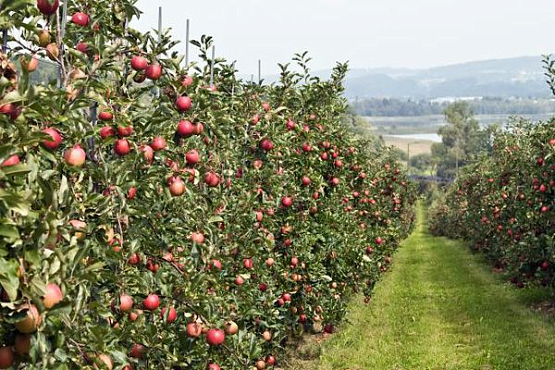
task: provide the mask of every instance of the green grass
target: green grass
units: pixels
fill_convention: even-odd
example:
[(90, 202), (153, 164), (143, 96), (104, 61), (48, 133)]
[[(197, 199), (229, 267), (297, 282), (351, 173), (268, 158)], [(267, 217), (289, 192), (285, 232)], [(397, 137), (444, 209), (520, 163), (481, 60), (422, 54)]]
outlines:
[(481, 260), (481, 256), (472, 254), (461, 242), (433, 237), (427, 232), (424, 224), (425, 212), (419, 206), (418, 225), (412, 236), (405, 241), (395, 257), (393, 268), (377, 286), (370, 305), (365, 305), (358, 299), (352, 305), (348, 324), (321, 347), (320, 361), (301, 361), (291, 369), (358, 370), (418, 370), (422, 369), (539, 370), (555, 369), (555, 321), (530, 309), (530, 304), (546, 299), (547, 292), (539, 289), (519, 290), (505, 283)]

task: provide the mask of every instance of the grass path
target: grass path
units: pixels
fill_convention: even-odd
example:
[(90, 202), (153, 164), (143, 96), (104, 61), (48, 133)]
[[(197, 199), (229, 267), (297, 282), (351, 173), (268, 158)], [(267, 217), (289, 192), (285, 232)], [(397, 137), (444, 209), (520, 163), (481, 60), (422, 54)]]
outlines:
[(481, 256), (472, 254), (461, 242), (430, 236), (425, 227), (425, 213), (421, 206), (418, 213), (418, 224), (414, 233), (405, 241), (395, 257), (393, 268), (378, 285), (370, 305), (364, 305), (358, 299), (352, 306), (348, 324), (323, 345), (319, 363), (305, 363), (302, 369), (399, 370), (455, 369), (506, 370), (555, 370), (555, 321), (529, 309), (531, 303), (545, 299), (545, 290), (518, 290), (504, 283), (481, 260)]

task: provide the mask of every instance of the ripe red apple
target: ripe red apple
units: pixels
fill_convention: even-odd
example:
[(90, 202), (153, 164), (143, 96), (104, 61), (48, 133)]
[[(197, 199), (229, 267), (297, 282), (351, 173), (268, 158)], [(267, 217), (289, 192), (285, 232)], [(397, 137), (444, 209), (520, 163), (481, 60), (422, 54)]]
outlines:
[(209, 172), (205, 174), (204, 181), (208, 186), (213, 187), (215, 187), (219, 185), (221, 180), (218, 174), (217, 174), (213, 172)]
[(206, 336), (206, 340), (209, 345), (213, 346), (217, 346), (225, 342), (225, 334), (222, 330), (218, 329), (211, 329), (207, 332)]
[(137, 191), (138, 190), (134, 187), (132, 187), (128, 190), (127, 199), (131, 200), (135, 198)]
[(292, 130), (295, 128), (295, 122), (293, 120), (289, 119), (286, 124), (286, 126), (287, 130), (291, 131)]
[(192, 101), (190, 97), (186, 96), (181, 96), (179, 97), (178, 97), (175, 103), (177, 110), (181, 112), (185, 112), (192, 108)]
[(268, 342), (272, 339), (272, 333), (269, 331), (267, 330), (262, 333), (262, 337)]
[(187, 75), (183, 77), (182, 81), (182, 85), (183, 87), (187, 87), (191, 85), (193, 83), (193, 79), (192, 76)]
[(128, 140), (124, 139), (119, 139), (115, 141), (114, 146), (114, 151), (117, 155), (124, 156), (128, 154), (131, 150)]
[(265, 361), (261, 360), (258, 360), (255, 365), (256, 369), (259, 370), (263, 370), (266, 368), (266, 364)]
[(9, 116), (11, 120), (14, 120), (18, 118), (21, 112), (21, 107), (17, 107), (15, 104), (11, 103), (7, 103), (0, 106), (0, 113)]
[(339, 178), (333, 177), (331, 181), (331, 185), (334, 186), (336, 186), (340, 184), (340, 182)]
[(141, 145), (140, 149), (145, 159), (148, 163), (151, 163), (154, 157), (154, 150), (148, 145)]
[(224, 325), (224, 329), (227, 335), (235, 335), (238, 331), (238, 325), (233, 321), (227, 321)]
[(160, 304), (160, 301), (158, 295), (154, 294), (149, 294), (143, 301), (143, 308), (147, 310), (154, 310), (158, 308)]
[(100, 131), (100, 136), (103, 140), (107, 138), (108, 137), (114, 136), (116, 135), (116, 131), (113, 127), (109, 126), (104, 126), (106, 127), (102, 127)]
[(258, 289), (262, 292), (265, 292), (267, 290), (268, 286), (266, 283), (260, 283), (258, 287), (260, 288)]
[(265, 262), (268, 267), (272, 267), (274, 265), (275, 261), (273, 258), (269, 257), (266, 261), (267, 262)]
[(150, 145), (154, 151), (158, 151), (162, 150), (166, 148), (166, 142), (164, 138), (160, 137), (155, 137)]
[(199, 337), (202, 333), (202, 325), (196, 322), (191, 322), (187, 324), (186, 329), (186, 334), (188, 337), (195, 338)]
[(266, 363), (270, 366), (274, 366), (276, 362), (275, 357), (271, 355), (268, 355), (266, 358)]
[(135, 70), (136, 71), (141, 71), (146, 69), (148, 65), (148, 63), (147, 59), (141, 56), (133, 56), (132, 60), (131, 61), (131, 68)]
[(78, 25), (83, 27), (87, 26), (89, 22), (89, 18), (88, 15), (82, 12), (76, 12), (72, 17), (72, 22)]
[(79, 42), (76, 46), (75, 48), (82, 53), (85, 54), (88, 52), (88, 46), (87, 44), (83, 42)]
[(258, 124), (260, 120), (260, 118), (258, 114), (254, 115), (251, 119), (251, 124), (254, 125)]
[(29, 57), (27, 56), (20, 56), (19, 60), (22, 70), (27, 71), (25, 72), (31, 73), (37, 70), (38, 69), (39, 63), (38, 59), (33, 55)]
[(98, 118), (103, 121), (111, 121), (113, 118), (113, 113), (109, 111), (103, 111), (99, 113)]
[(203, 124), (199, 122), (193, 126), (194, 128), (194, 132), (192, 132), (196, 135), (201, 135), (204, 130), (204, 126)]
[(335, 167), (339, 168), (343, 166), (343, 162), (340, 160), (335, 160), (334, 163)]
[(303, 152), (310, 152), (312, 148), (311, 147), (308, 143), (303, 143), (302, 148)]
[(194, 134), (195, 130), (195, 126), (191, 122), (186, 120), (183, 120), (179, 122), (177, 127), (177, 131), (179, 135), (184, 137), (188, 137)]
[(169, 323), (176, 321), (177, 317), (177, 312), (174, 307), (169, 307), (169, 309), (168, 309), (165, 307), (161, 309), (160, 315), (162, 319), (164, 319), (166, 314), (166, 311), (168, 311), (168, 314), (166, 322)]
[[(31, 345), (31, 340), (32, 338), (30, 334), (17, 334), (15, 338), (14, 345), (14, 350), (18, 355), (23, 356), (27, 355), (29, 353)], [(0, 366), (1, 369), (3, 367), (1, 366)]]
[(282, 205), (287, 208), (292, 206), (293, 202), (292, 198), (288, 196), (284, 196), (281, 201)]
[(118, 134), (121, 136), (125, 137), (129, 136), (133, 134), (133, 127), (131, 126), (124, 127), (122, 126), (118, 126)]
[(161, 65), (157, 64), (151, 64), (146, 67), (146, 69), (145, 73), (146, 77), (152, 80), (156, 80), (160, 78), (162, 74), (162, 69)]
[(85, 162), (86, 158), (86, 154), (79, 144), (75, 144), (73, 148), (70, 148), (66, 150), (64, 154), (64, 158), (66, 163), (71, 166), (78, 167), (82, 166)]
[(286, 302), (290, 302), (291, 300), (291, 294), (289, 293), (283, 293), (282, 295), (282, 299)]
[(266, 102), (262, 103), (262, 108), (267, 112), (269, 112), (270, 108), (270, 104)]
[(55, 14), (59, 6), (59, 0), (37, 0), (37, 7), (41, 13), (47, 16), (51, 16), (51, 15)]
[(220, 260), (217, 260), (213, 259), (210, 263), (209, 265), (209, 269), (215, 268), (216, 269), (221, 271), (222, 269), (222, 264)]
[(375, 242), (377, 245), (381, 245), (383, 243), (383, 239), (381, 237), (377, 237), (376, 239), (375, 237)]
[(186, 160), (188, 164), (193, 165), (197, 164), (199, 161), (199, 154), (197, 150), (196, 149), (192, 149), (186, 153)]
[(203, 244), (205, 240), (205, 237), (203, 233), (197, 232), (192, 232), (190, 237), (193, 242), (197, 244)]
[(119, 300), (120, 298), (119, 310), (122, 312), (130, 312), (133, 306), (133, 298), (130, 296), (126, 294), (121, 294)]
[(31, 333), (35, 332), (42, 322), (42, 317), (39, 313), (35, 305), (29, 305), (26, 312), (26, 316), (15, 324), (16, 329), (21, 333)]
[(43, 146), (47, 148), (52, 150), (56, 149), (60, 146), (62, 142), (62, 138), (59, 132), (54, 128), (44, 128), (42, 132), (46, 134), (50, 135), (51, 139), (46, 139), (42, 142)]
[(12, 347), (8, 346), (5, 346), (0, 348), (0, 369), (7, 369), (12, 367), (15, 361), (15, 358), (14, 353)]
[(186, 188), (185, 189), (185, 184), (181, 178), (179, 177), (170, 177), (168, 180), (169, 190), (172, 196), (180, 196), (185, 192)]
[(134, 344), (129, 354), (129, 356), (135, 358), (142, 359), (146, 353), (146, 347), (141, 344)]
[(60, 302), (63, 298), (63, 294), (59, 286), (53, 283), (49, 283), (51, 284), (46, 285), (46, 292), (43, 301), (44, 306), (46, 309), (50, 309)]
[(302, 184), (303, 186), (307, 186), (311, 183), (311, 179), (309, 177), (305, 176), (303, 176), (302, 179)]
[(265, 152), (272, 150), (274, 147), (273, 143), (268, 139), (264, 139), (260, 142), (260, 146)]
[(253, 269), (254, 265), (253, 259), (251, 258), (245, 258), (243, 261), (243, 265), (246, 269), (250, 270)]
[(241, 276), (236, 276), (235, 280), (234, 281), (235, 284), (239, 286), (242, 286), (244, 283), (245, 282), (243, 277)]
[(13, 155), (0, 164), (0, 167), (7, 167), (19, 164), (20, 162), (19, 156), (17, 155)]
[(210, 363), (208, 369), (209, 370), (221, 370), (220, 366), (219, 365), (214, 363)]

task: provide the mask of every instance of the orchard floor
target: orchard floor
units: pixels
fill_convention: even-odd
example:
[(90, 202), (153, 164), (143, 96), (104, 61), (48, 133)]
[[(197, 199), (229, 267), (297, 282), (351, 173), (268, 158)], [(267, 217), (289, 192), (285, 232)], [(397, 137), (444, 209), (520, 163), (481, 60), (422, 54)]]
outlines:
[(417, 226), (414, 233), (404, 242), (394, 258), (392, 269), (377, 286), (370, 304), (364, 305), (359, 298), (351, 304), (348, 322), (326, 341), (311, 339), (291, 355), (288, 369), (319, 370), (467, 370), (546, 370), (555, 369), (555, 320), (531, 309), (532, 305), (554, 297), (541, 289), (517, 289), (506, 283), (477, 255), (472, 254), (461, 242), (430, 236), (425, 227), (426, 212), (419, 206)]

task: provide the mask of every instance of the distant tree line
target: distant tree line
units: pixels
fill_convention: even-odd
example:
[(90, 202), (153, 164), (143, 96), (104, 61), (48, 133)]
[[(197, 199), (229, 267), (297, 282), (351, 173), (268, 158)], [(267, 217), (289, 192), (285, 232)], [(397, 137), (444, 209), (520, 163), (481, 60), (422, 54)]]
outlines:
[[(353, 113), (364, 116), (410, 116), (441, 115), (450, 104), (449, 102), (432, 102), (429, 100), (407, 100), (391, 98), (373, 98), (351, 102), (351, 108)], [(533, 114), (547, 114), (555, 112), (555, 100), (543, 99), (517, 98), (513, 99), (488, 97), (478, 100), (471, 100), (466, 102), (474, 114), (501, 114), (510, 115)]]

